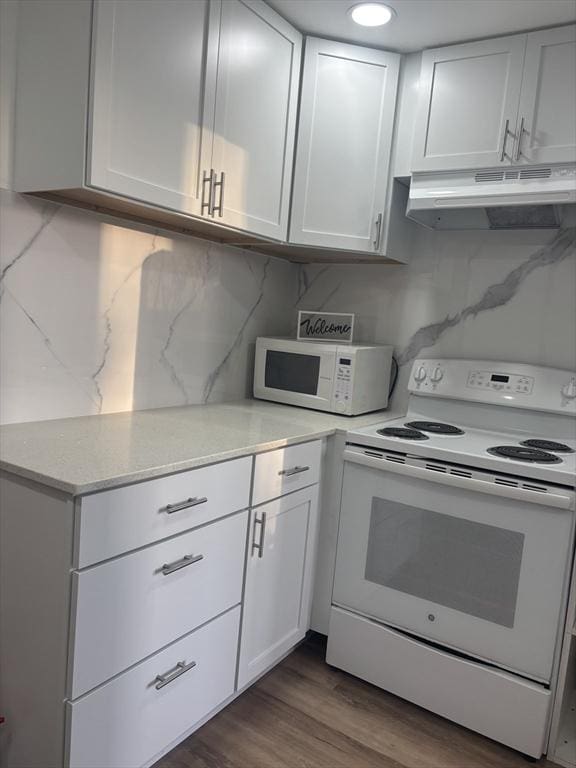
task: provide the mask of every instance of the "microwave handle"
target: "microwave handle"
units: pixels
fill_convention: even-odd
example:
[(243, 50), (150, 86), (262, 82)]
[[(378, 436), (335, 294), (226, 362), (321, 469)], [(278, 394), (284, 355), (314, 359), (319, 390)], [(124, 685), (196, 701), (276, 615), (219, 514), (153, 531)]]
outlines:
[(357, 450), (345, 449), (344, 454), (344, 460), (350, 462), (393, 473), (472, 491), (476, 491), (505, 498), (521, 501), (529, 502), (561, 509), (572, 509), (574, 501), (574, 495), (555, 492), (543, 492), (497, 484), (475, 478), (467, 478), (447, 473), (441, 473), (408, 464), (403, 464), (377, 457), (379, 455), (374, 451), (372, 456)]

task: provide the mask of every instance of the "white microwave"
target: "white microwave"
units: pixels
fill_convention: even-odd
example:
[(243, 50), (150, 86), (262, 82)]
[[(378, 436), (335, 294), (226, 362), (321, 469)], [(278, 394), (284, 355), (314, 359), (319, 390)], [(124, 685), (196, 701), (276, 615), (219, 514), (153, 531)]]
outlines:
[(356, 415), (386, 408), (388, 401), (393, 346), (371, 345), (352, 345), (281, 338), (271, 338), (259, 337), (256, 342), (254, 381), (254, 397), (297, 406), (346, 415)]

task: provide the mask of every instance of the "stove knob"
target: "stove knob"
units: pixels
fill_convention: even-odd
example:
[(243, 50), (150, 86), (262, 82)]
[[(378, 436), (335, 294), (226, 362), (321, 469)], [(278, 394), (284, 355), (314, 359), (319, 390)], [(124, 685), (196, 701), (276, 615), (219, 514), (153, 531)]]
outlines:
[(442, 380), (444, 373), (442, 369), (438, 366), (436, 366), (431, 375), (430, 378), (433, 383), (437, 383)]
[(425, 367), (421, 365), (417, 369), (414, 374), (414, 380), (418, 383), (420, 383), (426, 379), (427, 375), (427, 371)]
[(572, 378), (567, 384), (562, 387), (561, 393), (564, 397), (568, 399), (572, 399), (576, 398), (576, 378)]

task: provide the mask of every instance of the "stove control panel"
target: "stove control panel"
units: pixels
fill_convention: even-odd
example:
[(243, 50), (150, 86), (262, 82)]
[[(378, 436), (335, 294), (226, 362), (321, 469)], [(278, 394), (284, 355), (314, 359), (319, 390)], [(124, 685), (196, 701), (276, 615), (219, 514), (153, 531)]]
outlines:
[(576, 416), (576, 375), (573, 371), (513, 362), (457, 359), (432, 359), (415, 359), (408, 383), (408, 390), (414, 395), (470, 401)]
[(468, 375), (467, 382), (467, 387), (486, 389), (499, 392), (512, 393), (524, 395), (531, 395), (534, 387), (534, 377), (511, 373), (497, 372), (486, 370), (471, 370)]

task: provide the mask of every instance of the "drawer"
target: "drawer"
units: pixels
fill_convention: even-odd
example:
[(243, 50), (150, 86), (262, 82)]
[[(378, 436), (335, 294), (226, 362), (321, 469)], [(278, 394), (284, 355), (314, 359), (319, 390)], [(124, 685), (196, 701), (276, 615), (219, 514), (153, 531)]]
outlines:
[(542, 686), (498, 669), (451, 654), (370, 620), (333, 606), (331, 611), (326, 659), (327, 663), (380, 687), (396, 695), (526, 754), (539, 758), (543, 752), (547, 730), (551, 692)]
[(237, 654), (240, 608), (237, 607), (134, 667), (76, 702), (67, 702), (67, 714), (69, 741), (69, 764), (71, 768), (140, 768), (209, 713), (233, 693)]
[(79, 512), (79, 533), (74, 567), (81, 568), (171, 536), (247, 507), (249, 503), (252, 457), (245, 457), (144, 482), (87, 496), (81, 498)]
[(252, 504), (254, 506), (283, 495), (318, 482), (320, 474), (322, 441), (318, 440), (288, 447), (257, 455), (255, 459), (255, 471)]
[(73, 648), (70, 698), (74, 699), (241, 601), (248, 513), (244, 511), (136, 552), (73, 574)]

